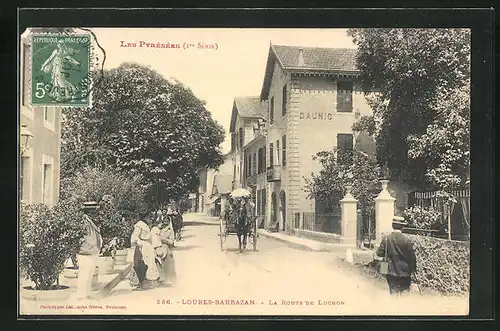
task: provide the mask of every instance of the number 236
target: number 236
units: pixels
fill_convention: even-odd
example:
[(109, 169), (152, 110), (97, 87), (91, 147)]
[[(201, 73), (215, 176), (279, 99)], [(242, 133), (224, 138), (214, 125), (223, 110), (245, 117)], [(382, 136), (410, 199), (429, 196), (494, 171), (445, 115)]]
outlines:
[(157, 304), (169, 304), (172, 302), (168, 299), (169, 300), (163, 300), (157, 299)]

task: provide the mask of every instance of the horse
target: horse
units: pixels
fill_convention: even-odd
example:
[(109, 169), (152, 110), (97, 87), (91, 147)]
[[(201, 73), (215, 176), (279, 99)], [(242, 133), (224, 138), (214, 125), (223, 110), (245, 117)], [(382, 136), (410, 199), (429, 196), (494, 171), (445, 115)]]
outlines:
[(236, 233), (238, 238), (239, 244), (239, 250), (240, 254), (243, 250), (246, 250), (246, 247), (247, 241), (250, 225), (246, 212), (246, 208), (244, 206), (240, 206), (239, 209), (236, 221)]

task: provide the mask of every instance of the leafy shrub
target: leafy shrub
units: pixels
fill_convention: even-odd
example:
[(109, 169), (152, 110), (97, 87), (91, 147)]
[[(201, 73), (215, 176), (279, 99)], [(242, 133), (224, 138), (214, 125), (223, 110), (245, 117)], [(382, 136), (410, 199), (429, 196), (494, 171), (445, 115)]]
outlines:
[(90, 167), (86, 167), (71, 177), (63, 179), (61, 183), (61, 199), (75, 199), (82, 203), (86, 201), (96, 201), (100, 202), (106, 196), (110, 196), (113, 207), (122, 213), (127, 216), (133, 216), (146, 209), (145, 197), (146, 189), (142, 184), (142, 177), (138, 175), (132, 176), (128, 176), (121, 173), (110, 167), (103, 169)]
[[(443, 239), (417, 235), (406, 235), (413, 244), (417, 262), (417, 271), (415, 277), (422, 291), (426, 293), (439, 293), (447, 295), (460, 295), (467, 294), (470, 289), (469, 275), (470, 273), (470, 249), (469, 242), (448, 240)], [(379, 272), (379, 262), (375, 260), (367, 266), (361, 266), (364, 272), (374, 277), (383, 279)]]
[(84, 216), (79, 207), (74, 201), (66, 201), (60, 203), (51, 209), (43, 204), (33, 205), (22, 205), (20, 219), (20, 268), (35, 285), (35, 290), (50, 290), (63, 270), (67, 259), (75, 255), (80, 248), (85, 234)]
[(446, 294), (463, 294), (469, 292), (470, 252), (469, 242), (447, 240), (429, 237), (413, 235), (407, 235), (413, 244), (417, 260), (417, 271), (416, 276), (417, 280), (423, 288), (440, 292)]
[(146, 196), (146, 189), (142, 184), (142, 179), (139, 175), (131, 177), (117, 171), (110, 167), (103, 169), (87, 167), (76, 173), (73, 177), (63, 179), (61, 187), (61, 199), (71, 199), (82, 203), (86, 201), (95, 201), (99, 202), (100, 206), (93, 220), (100, 229), (105, 245), (109, 243), (114, 237), (118, 238), (119, 248), (124, 245), (128, 247), (134, 223), (138, 214), (147, 209)]
[(407, 227), (412, 228), (424, 230), (438, 230), (441, 226), (441, 213), (433, 209), (432, 207), (428, 209), (421, 207), (417, 206), (413, 206), (413, 207), (406, 209), (403, 214), (408, 224)]

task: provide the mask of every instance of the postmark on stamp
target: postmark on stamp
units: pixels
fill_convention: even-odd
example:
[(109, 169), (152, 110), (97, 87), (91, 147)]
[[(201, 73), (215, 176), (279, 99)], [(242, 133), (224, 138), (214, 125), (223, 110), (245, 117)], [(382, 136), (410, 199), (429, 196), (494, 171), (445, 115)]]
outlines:
[(37, 106), (80, 107), (91, 107), (91, 96), (93, 80), (95, 80), (97, 63), (99, 59), (94, 53), (94, 46), (95, 40), (89, 32), (77, 33), (63, 33), (33, 34), (31, 38), (32, 53), (31, 105)]

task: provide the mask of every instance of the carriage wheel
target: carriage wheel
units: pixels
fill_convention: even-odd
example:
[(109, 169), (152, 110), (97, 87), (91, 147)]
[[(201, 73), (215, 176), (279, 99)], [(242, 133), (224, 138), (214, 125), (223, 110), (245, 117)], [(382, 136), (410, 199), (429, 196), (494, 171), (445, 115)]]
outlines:
[(223, 225), (223, 221), (224, 220), (220, 219), (220, 227), (219, 232), (220, 244), (220, 248), (222, 252), (223, 250), (224, 239), (223, 236), (225, 236)]
[(256, 251), (257, 251), (257, 235), (258, 237), (257, 230), (257, 223), (255, 220), (254, 224), (253, 233), (253, 250)]

